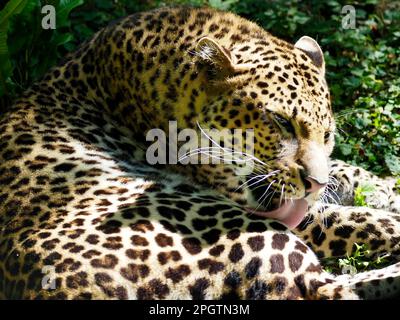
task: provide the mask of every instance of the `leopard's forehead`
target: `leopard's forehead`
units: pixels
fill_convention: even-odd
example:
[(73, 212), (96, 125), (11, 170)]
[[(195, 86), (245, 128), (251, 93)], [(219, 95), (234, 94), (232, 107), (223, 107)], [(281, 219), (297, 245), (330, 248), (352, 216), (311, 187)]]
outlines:
[(328, 129), (334, 126), (334, 122), (331, 107), (329, 90), (324, 75), (324, 71), (317, 67), (304, 52), (285, 42), (284, 41), (258, 41), (240, 44), (235, 48), (234, 53), (238, 63), (248, 64), (251, 68), (242, 76), (244, 80), (239, 88), (239, 96), (244, 97), (248, 95), (256, 100), (259, 108), (278, 113), (286, 117), (305, 123), (312, 123)]

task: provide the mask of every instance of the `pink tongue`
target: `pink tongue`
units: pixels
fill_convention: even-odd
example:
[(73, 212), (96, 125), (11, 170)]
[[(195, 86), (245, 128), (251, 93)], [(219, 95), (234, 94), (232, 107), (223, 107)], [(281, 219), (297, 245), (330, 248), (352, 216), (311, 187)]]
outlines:
[(274, 210), (266, 212), (262, 211), (256, 211), (253, 209), (247, 209), (248, 212), (264, 217), (269, 218), (275, 219), (285, 224), (289, 229), (293, 229), (298, 226), (303, 219), (307, 212), (308, 206), (307, 202), (304, 198), (291, 201), (287, 201), (280, 207)]

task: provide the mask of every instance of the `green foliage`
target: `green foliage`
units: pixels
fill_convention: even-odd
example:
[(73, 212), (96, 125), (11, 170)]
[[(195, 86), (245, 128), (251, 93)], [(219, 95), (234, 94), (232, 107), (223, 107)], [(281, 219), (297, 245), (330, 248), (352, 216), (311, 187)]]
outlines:
[(365, 185), (361, 185), (356, 188), (354, 194), (354, 205), (357, 206), (363, 206), (368, 207), (369, 205), (366, 200), (366, 197), (374, 192), (375, 188), (375, 186), (374, 185), (364, 184)]
[(346, 255), (346, 257), (337, 259), (338, 258), (328, 258), (322, 259), (322, 262), (326, 271), (330, 273), (337, 274), (342, 274), (344, 270), (346, 272), (354, 270), (356, 272), (361, 272), (369, 270), (384, 268), (391, 263), (388, 255), (382, 255), (372, 258), (371, 257), (371, 252), (366, 244), (360, 244), (354, 243), (355, 249), (351, 255)]
[[(232, 0), (81, 0), (11, 0), (0, 12), (0, 112), (5, 110), (15, 98), (34, 81), (38, 79), (64, 55), (109, 22), (118, 18), (135, 12), (163, 6), (181, 4), (198, 6), (206, 5), (223, 10), (230, 10), (258, 23), (272, 33), (293, 43), (303, 35), (310, 35), (319, 41), (325, 54), (327, 73), (327, 79), (331, 89), (333, 106), (337, 116), (338, 128), (334, 156), (351, 163), (360, 165), (381, 175), (400, 175), (400, 77), (400, 5), (398, 1), (379, 0), (351, 1), (356, 10), (356, 29), (342, 29), (343, 15), (340, 10), (349, 2), (342, 0), (321, 1), (317, 0), (302, 1), (296, 0), (250, 0), (246, 1)], [(57, 30), (42, 30), (41, 25), (42, 14), (39, 9), (46, 4), (55, 4), (57, 14)]]

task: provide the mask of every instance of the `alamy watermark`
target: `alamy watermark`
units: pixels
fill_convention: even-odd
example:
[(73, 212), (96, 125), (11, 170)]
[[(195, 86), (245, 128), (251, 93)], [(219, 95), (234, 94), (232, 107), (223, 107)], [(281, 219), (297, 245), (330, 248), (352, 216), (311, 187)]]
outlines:
[(56, 29), (56, 10), (54, 6), (52, 5), (46, 5), (41, 8), (41, 13), (45, 15), (42, 19), (41, 21), (41, 25), (43, 29), (47, 30), (48, 29)]
[(235, 129), (204, 129), (199, 126), (199, 131), (187, 128), (183, 129), (178, 132), (177, 121), (169, 121), (168, 133), (161, 129), (155, 128), (148, 131), (146, 135), (146, 141), (153, 142), (147, 149), (146, 154), (146, 159), (149, 164), (202, 164), (233, 164), (237, 175), (248, 175), (253, 171), (254, 165), (257, 160), (254, 155), (254, 129), (249, 129), (243, 130), (239, 128)]
[(41, 282), (42, 289), (49, 290), (55, 290), (56, 288), (56, 274), (55, 267), (50, 265), (45, 265), (47, 266), (43, 266), (42, 270), (41, 270), (44, 275)]
[(345, 29), (356, 29), (356, 10), (354, 6), (350, 5), (346, 5), (342, 7), (341, 12), (344, 15), (342, 19), (342, 28)]
[[(45, 15), (42, 17), (41, 24), (42, 28), (46, 30), (51, 29), (56, 29), (56, 8), (52, 5), (44, 5), (41, 9), (41, 13)], [(341, 10), (341, 14), (343, 15), (342, 20), (342, 28), (347, 30), (348, 29), (356, 29), (356, 8), (352, 5), (344, 5)]]

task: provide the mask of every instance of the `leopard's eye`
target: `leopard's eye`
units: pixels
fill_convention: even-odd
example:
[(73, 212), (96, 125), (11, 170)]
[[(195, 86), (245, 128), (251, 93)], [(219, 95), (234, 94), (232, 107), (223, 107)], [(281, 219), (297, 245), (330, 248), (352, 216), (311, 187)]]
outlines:
[(273, 118), (276, 124), (282, 129), (288, 133), (293, 134), (294, 136), (295, 132), (294, 127), (290, 121), (277, 114), (273, 114)]
[(328, 131), (326, 133), (325, 131), (324, 138), (325, 143), (328, 143), (331, 137), (332, 132)]

